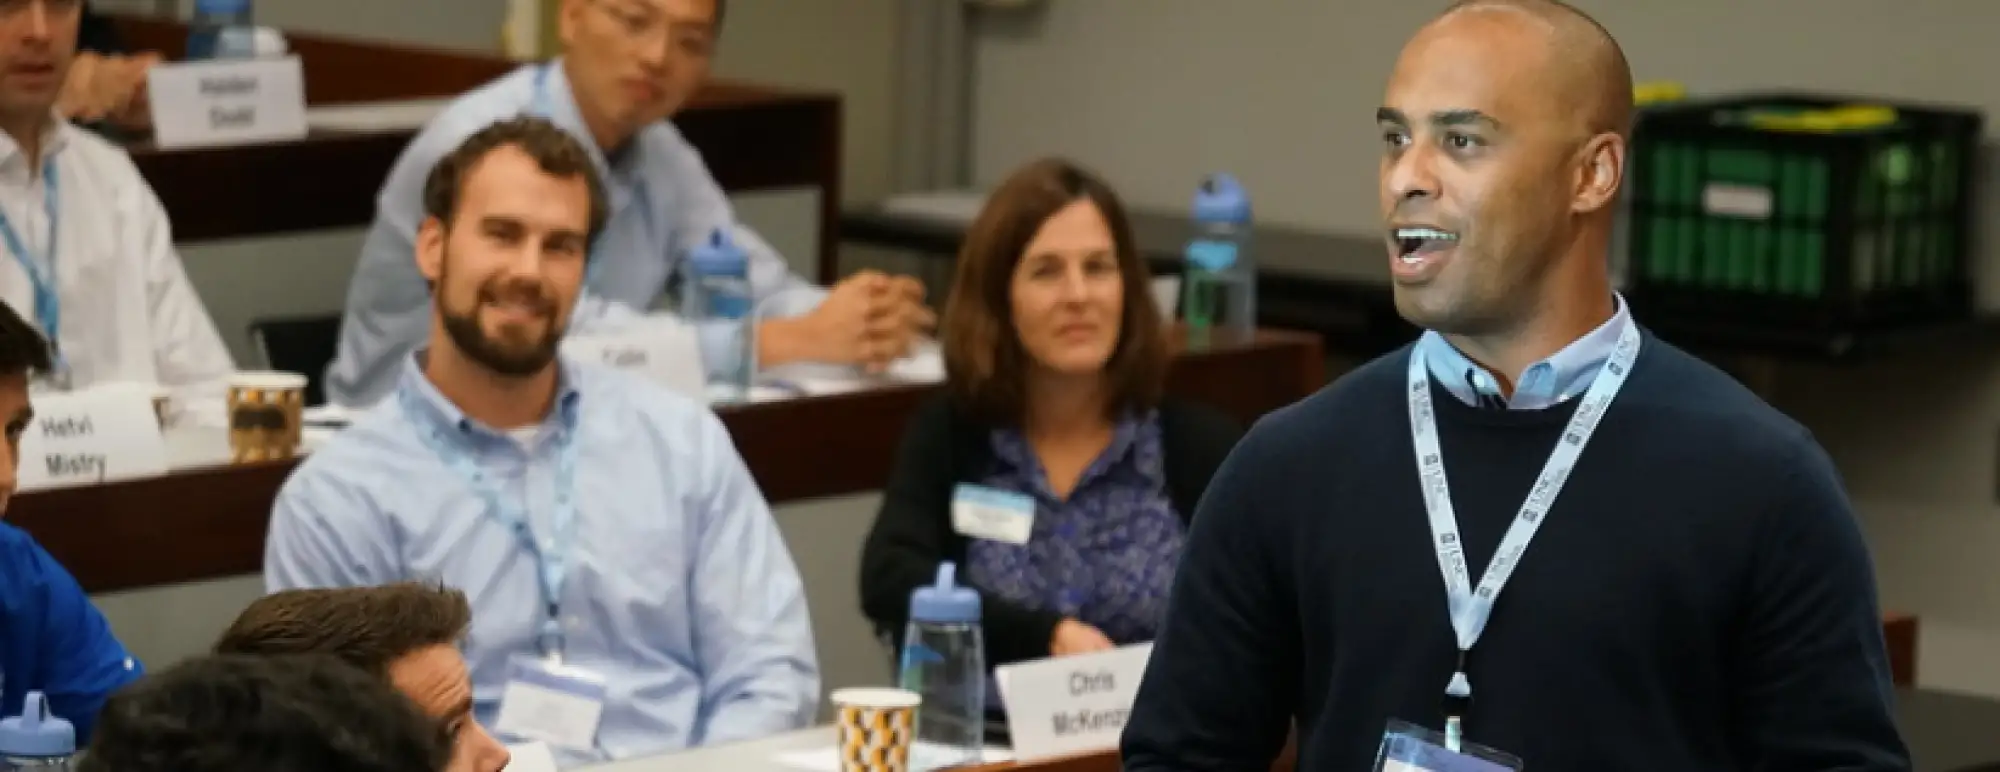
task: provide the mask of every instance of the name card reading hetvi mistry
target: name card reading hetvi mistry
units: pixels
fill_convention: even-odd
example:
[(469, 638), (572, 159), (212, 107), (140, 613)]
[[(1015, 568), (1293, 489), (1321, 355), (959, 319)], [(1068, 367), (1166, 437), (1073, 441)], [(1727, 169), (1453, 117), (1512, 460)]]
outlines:
[(33, 402), (35, 417), (23, 432), (19, 449), (19, 489), (26, 491), (161, 475), (167, 471), (165, 444), (151, 399), (143, 393), (127, 390), (84, 391), (35, 395)]
[(301, 61), (296, 56), (192, 61), (157, 65), (148, 71), (149, 96), (154, 118), (156, 143), (165, 150), (300, 139), (307, 135)]
[(1076, 754), (1106, 751), (1116, 749), (1153, 647), (1149, 642), (1097, 653), (1024, 662), (996, 668), (996, 677), (1008, 715), (1009, 730), (1017, 762), (1030, 762)]

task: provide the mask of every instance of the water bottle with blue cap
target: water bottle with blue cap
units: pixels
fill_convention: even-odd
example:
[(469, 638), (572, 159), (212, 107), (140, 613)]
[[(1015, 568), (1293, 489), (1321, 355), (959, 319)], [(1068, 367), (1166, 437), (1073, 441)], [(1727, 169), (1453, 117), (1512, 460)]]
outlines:
[(21, 714), (0, 720), (0, 770), (33, 770), (37, 772), (69, 772), (77, 753), (75, 729), (70, 722), (52, 713), (42, 692), (29, 691)]
[(922, 696), (918, 714), (917, 741), (911, 760), (912, 772), (979, 763), (983, 753), (986, 673), (981, 624), (981, 598), (974, 589), (955, 583), (956, 564), (948, 561), (939, 565), (934, 584), (913, 591), (900, 661), (899, 686)]
[(1251, 208), (1249, 196), (1233, 175), (1215, 173), (1204, 180), (1195, 193), (1192, 209), (1194, 234), (1186, 248), (1183, 276), (1182, 317), (1188, 329), (1190, 347), (1207, 346), (1216, 330), (1233, 339), (1247, 338), (1256, 325), (1255, 293), (1256, 275), (1250, 251), (1251, 233)]
[(747, 395), (754, 368), (754, 324), (747, 254), (733, 242), (726, 228), (717, 228), (705, 241), (690, 252), (685, 264), (682, 311), (685, 318), (695, 325), (701, 340), (703, 360), (710, 392), (721, 401), (738, 401)]
[(252, 0), (197, 0), (188, 26), (189, 34), (184, 58), (191, 61), (225, 58), (249, 58), (255, 55)]

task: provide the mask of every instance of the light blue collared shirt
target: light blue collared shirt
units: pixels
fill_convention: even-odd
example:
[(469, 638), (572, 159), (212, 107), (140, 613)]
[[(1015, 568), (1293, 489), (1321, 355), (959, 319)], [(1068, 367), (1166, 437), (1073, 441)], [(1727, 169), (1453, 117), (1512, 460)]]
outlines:
[(625, 373), (564, 360), (558, 406), (531, 439), (481, 426), (444, 398), (421, 372), (414, 355), (406, 359), (399, 388), (411, 391), (413, 411), (400, 399), (387, 399), (303, 462), (281, 489), (272, 518), (264, 561), (267, 589), (367, 586), (403, 580), (441, 581), (468, 594), (475, 617), (465, 648), (471, 670), (477, 717), (490, 728), (497, 715), (510, 654), (537, 655), (537, 636), (546, 615), (536, 557), (420, 434), (436, 428), (470, 454), (502, 496), (519, 496), (537, 539), (549, 539), (560, 433), (574, 421), (576, 534), (562, 595), (565, 662), (605, 676), (609, 689), (594, 756), (566, 755), (565, 766), (764, 736), (805, 726), (816, 716), (820, 684), (813, 637), (801, 580), (771, 513), (721, 421), (705, 407)]
[[(584, 296), (578, 303), (571, 329), (592, 330), (620, 323), (657, 306), (683, 256), (719, 228), (726, 228), (748, 257), (753, 296), (769, 316), (792, 316), (812, 309), (824, 293), (794, 273), (772, 246), (737, 222), (732, 206), (696, 150), (670, 122), (647, 125), (610, 159), (592, 138), (578, 111), (559, 61), (524, 66), (457, 99), (425, 127), (402, 153), (378, 194), (376, 215), (350, 282), (335, 360), (329, 365), (325, 385), (329, 401), (352, 408), (372, 405), (395, 389), (401, 362), (420, 346), (429, 332), (430, 294), (415, 262), (415, 233), (423, 219), (422, 188), (433, 165), (467, 138), (492, 123), (526, 113), (542, 115), (573, 134), (590, 152), (605, 180), (611, 213), (594, 245)], [(705, 352), (739, 351), (728, 341), (704, 341)], [(725, 363), (709, 363), (712, 370), (724, 369)]]
[(1531, 364), (1517, 380), (1511, 397), (1502, 396), (1498, 383), (1486, 369), (1469, 359), (1436, 331), (1424, 331), (1417, 344), (1416, 352), (1425, 357), (1433, 379), (1462, 401), (1472, 406), (1501, 405), (1513, 410), (1538, 410), (1559, 404), (1585, 391), (1613, 351), (1620, 336), (1633, 322), (1623, 297), (1615, 295), (1616, 311), (1610, 319), (1551, 356)]

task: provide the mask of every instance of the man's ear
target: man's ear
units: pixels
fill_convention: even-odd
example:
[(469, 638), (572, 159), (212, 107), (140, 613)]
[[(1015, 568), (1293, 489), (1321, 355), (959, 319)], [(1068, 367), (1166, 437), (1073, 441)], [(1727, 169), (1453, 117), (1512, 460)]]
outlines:
[(1604, 133), (1592, 137), (1579, 152), (1575, 187), (1572, 203), (1573, 212), (1580, 214), (1593, 212), (1609, 207), (1615, 199), (1622, 183), (1626, 159), (1626, 139), (1615, 133)]
[(440, 277), (448, 230), (446, 224), (437, 217), (427, 217), (420, 223), (415, 240), (415, 258), (420, 272), (428, 282), (434, 285)]

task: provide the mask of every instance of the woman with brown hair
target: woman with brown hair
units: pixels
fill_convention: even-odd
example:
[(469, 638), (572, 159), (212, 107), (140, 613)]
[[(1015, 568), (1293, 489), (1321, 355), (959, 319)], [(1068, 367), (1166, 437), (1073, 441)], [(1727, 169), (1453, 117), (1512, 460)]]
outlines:
[(948, 377), (945, 392), (913, 416), (862, 556), (861, 589), (864, 611), (882, 632), (900, 638), (913, 589), (931, 583), (942, 561), (958, 563), (958, 575), (980, 591), (989, 665), (1094, 651), (1153, 639), (1191, 515), (1214, 472), (1242, 433), (1234, 422), (1214, 410), (1161, 397), (1168, 356), (1166, 327), (1121, 203), (1104, 182), (1068, 161), (1049, 158), (1019, 169), (996, 189), (967, 234), (940, 328)]

